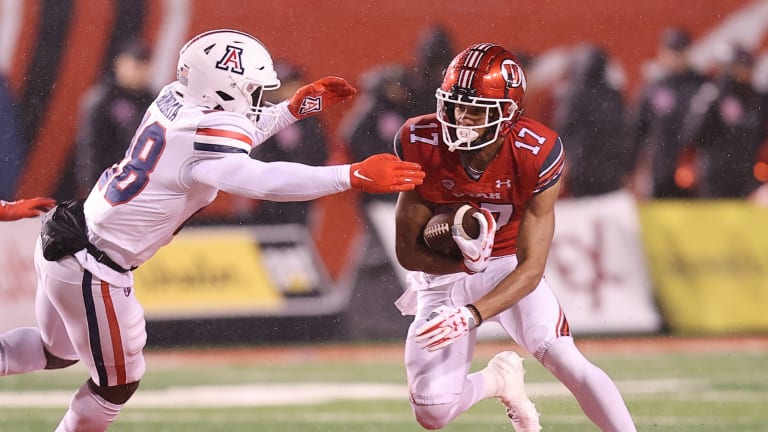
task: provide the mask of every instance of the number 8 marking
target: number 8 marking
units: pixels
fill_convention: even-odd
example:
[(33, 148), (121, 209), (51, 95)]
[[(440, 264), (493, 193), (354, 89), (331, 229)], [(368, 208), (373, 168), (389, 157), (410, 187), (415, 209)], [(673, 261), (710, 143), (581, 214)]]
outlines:
[(114, 206), (130, 201), (141, 192), (149, 181), (149, 175), (154, 169), (164, 149), (166, 141), (165, 134), (166, 130), (163, 126), (156, 122), (146, 126), (134, 141), (125, 158), (117, 165), (104, 172), (103, 176), (111, 176), (104, 188), (104, 196), (107, 201)]

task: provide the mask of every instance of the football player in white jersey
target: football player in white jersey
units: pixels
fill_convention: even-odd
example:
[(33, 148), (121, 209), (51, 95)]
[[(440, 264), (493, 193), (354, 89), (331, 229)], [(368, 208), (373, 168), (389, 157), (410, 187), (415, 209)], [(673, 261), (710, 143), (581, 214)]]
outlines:
[(163, 88), (147, 111), (123, 160), (105, 171), (85, 201), (63, 202), (47, 215), (34, 256), (38, 282), (35, 307), (39, 328), (19, 328), (0, 334), (0, 376), (66, 367), (81, 360), (91, 375), (75, 394), (56, 432), (86, 432), (107, 430), (137, 388), (146, 368), (142, 352), (146, 341), (145, 321), (142, 307), (134, 295), (132, 270), (154, 255), (195, 213), (213, 201), (219, 190), (251, 198), (281, 201), (309, 200), (353, 188), (372, 193), (387, 193), (411, 190), (424, 180), (419, 164), (401, 161), (393, 155), (376, 155), (355, 164), (317, 167), (285, 162), (265, 163), (248, 157), (250, 151), (284, 126), (351, 98), (356, 90), (341, 78), (327, 77), (299, 89), (291, 99), (273, 106), (262, 102), (262, 91), (276, 89), (280, 84), (267, 49), (253, 36), (234, 30), (212, 30), (192, 38), (180, 51), (176, 81)]

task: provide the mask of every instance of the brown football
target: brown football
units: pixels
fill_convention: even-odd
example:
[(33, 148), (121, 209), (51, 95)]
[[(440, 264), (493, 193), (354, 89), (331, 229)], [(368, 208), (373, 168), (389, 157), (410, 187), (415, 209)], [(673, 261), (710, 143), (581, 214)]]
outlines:
[[(461, 252), (453, 239), (452, 232), (452, 228), (457, 211), (462, 207), (460, 205), (446, 210), (436, 212), (426, 224), (423, 231), (423, 238), (428, 247), (431, 249), (450, 256), (461, 257)], [(473, 207), (464, 212), (461, 224), (463, 228), (465, 238), (469, 238), (473, 239), (478, 237), (480, 233), (480, 225), (473, 215), (479, 212), (479, 209)]]

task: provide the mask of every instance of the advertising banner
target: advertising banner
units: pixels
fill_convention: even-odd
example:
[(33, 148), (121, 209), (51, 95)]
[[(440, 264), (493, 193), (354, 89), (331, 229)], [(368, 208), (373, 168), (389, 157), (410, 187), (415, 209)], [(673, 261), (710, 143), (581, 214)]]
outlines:
[(572, 330), (577, 333), (642, 333), (655, 332), (661, 330), (661, 319), (655, 306), (644, 252), (641, 241), (638, 211), (634, 198), (625, 190), (588, 198), (562, 199), (556, 203), (556, 229), (545, 273), (548, 283), (561, 303)]
[(768, 208), (761, 208), (743, 201), (680, 201), (676, 202), (654, 202), (643, 205), (641, 211), (644, 240), (660, 306), (672, 330), (680, 332), (707, 333), (726, 333), (736, 331), (768, 331), (768, 217)]
[(135, 271), (136, 292), (144, 307), (148, 319), (168, 319), (208, 317), (291, 315), (319, 314), (338, 310), (346, 299), (335, 291), (314, 250), (311, 237), (303, 225), (276, 225), (272, 226), (225, 227), (190, 227), (179, 233), (172, 243), (164, 247), (151, 259)]

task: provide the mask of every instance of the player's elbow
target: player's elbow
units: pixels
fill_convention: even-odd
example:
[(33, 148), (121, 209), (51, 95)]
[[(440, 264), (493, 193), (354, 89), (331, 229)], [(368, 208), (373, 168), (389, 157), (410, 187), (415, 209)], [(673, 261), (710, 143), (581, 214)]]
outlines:
[(530, 266), (518, 265), (517, 277), (524, 281), (526, 281), (525, 286), (529, 287), (526, 293), (526, 295), (534, 290), (542, 280), (544, 276), (544, 266)]
[(418, 270), (416, 263), (411, 254), (405, 251), (402, 251), (399, 247), (396, 250), (396, 256), (399, 264), (405, 269), (409, 271), (414, 271)]
[(405, 269), (411, 271), (418, 271), (419, 270), (417, 255), (413, 249), (413, 248), (406, 245), (401, 242), (396, 242), (395, 250), (397, 259), (399, 264)]

